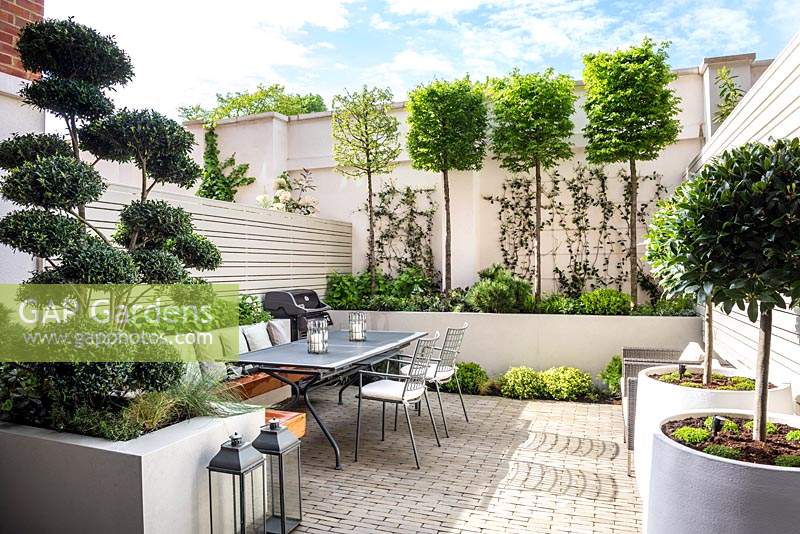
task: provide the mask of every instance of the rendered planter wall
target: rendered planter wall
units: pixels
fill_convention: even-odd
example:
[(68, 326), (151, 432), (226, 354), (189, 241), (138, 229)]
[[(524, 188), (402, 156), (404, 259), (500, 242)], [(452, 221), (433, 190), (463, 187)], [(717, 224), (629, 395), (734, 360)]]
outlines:
[[(784, 534), (797, 531), (800, 524), (800, 469), (754, 464), (712, 456), (686, 447), (670, 439), (659, 430), (654, 436), (652, 452), (652, 471), (645, 527), (646, 534), (683, 534), (708, 533), (743, 534)], [(729, 410), (722, 413), (705, 410), (696, 410), (669, 416), (661, 420), (658, 425), (687, 417), (702, 417), (713, 414), (752, 417), (752, 412), (745, 410)], [(768, 419), (800, 428), (800, 417), (770, 413)]]
[[(696, 317), (591, 316), (587, 315), (509, 314), (413, 312), (371, 312), (367, 312), (369, 329), (431, 331), (439, 330), (443, 336), (448, 328), (462, 326), (465, 321), (471, 324), (464, 341), (460, 360), (480, 363), (491, 376), (503, 373), (510, 367), (523, 365), (541, 369), (557, 366), (574, 366), (589, 372), (594, 376), (602, 370), (613, 355), (620, 353), (623, 346), (644, 346), (682, 349), (689, 341), (702, 341), (701, 319)], [(333, 311), (334, 328), (347, 328), (348, 311)]]
[[(729, 409), (752, 410), (755, 404), (755, 393), (751, 391), (733, 391), (692, 388), (666, 383), (652, 378), (653, 375), (671, 372), (677, 370), (677, 366), (658, 366), (641, 371), (638, 376), (638, 388), (636, 410), (634, 456), (637, 482), (641, 496), (645, 502), (650, 483), (650, 469), (654, 434), (659, 433), (662, 421), (670, 415), (696, 409)], [(790, 384), (783, 384), (769, 390), (769, 411), (777, 413), (792, 414), (794, 404)], [(746, 371), (716, 367), (715, 371), (730, 376), (749, 376)]]
[(255, 437), (264, 421), (264, 409), (226, 418), (197, 418), (179, 423), (128, 442), (115, 442), (38, 428), (0, 423), (0, 532), (63, 532), (172, 533), (176, 534), (205, 533), (209, 531), (208, 477), (205, 467), (229, 435), (237, 431), (249, 440)]

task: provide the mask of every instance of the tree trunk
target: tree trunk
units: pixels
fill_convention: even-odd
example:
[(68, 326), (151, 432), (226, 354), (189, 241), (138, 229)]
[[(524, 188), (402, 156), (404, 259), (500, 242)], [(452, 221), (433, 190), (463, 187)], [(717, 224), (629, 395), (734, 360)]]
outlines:
[(370, 290), (372, 294), (374, 294), (376, 287), (375, 243), (374, 230), (374, 217), (373, 194), (373, 185), (371, 172), (367, 171), (368, 191), (368, 213), (369, 223), (368, 234), (369, 246), (368, 265), (370, 273)]
[[(77, 161), (81, 161), (79, 144), (77, 132), (77, 127), (74, 117), (69, 119), (65, 119), (67, 124), (74, 156)], [(77, 206), (78, 214), (82, 220), (86, 220), (85, 206), (81, 204)]]
[(541, 298), (542, 273), (541, 272), (541, 212), (542, 208), (541, 204), (542, 200), (541, 185), (541, 165), (538, 161), (535, 166), (535, 230), (535, 239), (536, 243), (535, 248), (536, 280), (535, 287), (535, 299), (538, 304)]
[(636, 163), (634, 159), (630, 159), (630, 177), (629, 228), (629, 260), (630, 282), (630, 294), (634, 305), (638, 304), (638, 268), (637, 245), (637, 231), (638, 179), (636, 172)]
[(443, 186), (445, 209), (445, 264), (444, 287), (445, 291), (449, 291), (451, 288), (451, 226), (450, 203), (450, 196), (448, 172), (446, 169), (442, 171), (443, 173)]
[(713, 302), (708, 295), (706, 299), (705, 319), (704, 323), (705, 331), (705, 348), (704, 371), (703, 380), (706, 385), (710, 384), (712, 372), (713, 344)]
[(756, 406), (754, 414), (753, 435), (754, 441), (763, 442), (767, 436), (767, 412), (769, 373), (769, 364), (771, 348), (772, 308), (761, 311), (759, 326), (759, 340), (756, 367)]

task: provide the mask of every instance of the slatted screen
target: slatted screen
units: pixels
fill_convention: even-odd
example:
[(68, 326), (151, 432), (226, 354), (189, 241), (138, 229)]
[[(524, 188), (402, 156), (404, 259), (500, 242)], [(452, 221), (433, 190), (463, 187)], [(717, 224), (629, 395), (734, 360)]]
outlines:
[[(198, 273), (210, 282), (225, 283), (239, 283), (242, 291), (255, 294), (277, 289), (308, 288), (324, 294), (327, 272), (352, 272), (351, 256), (352, 230), (350, 223), (278, 212), (257, 207), (206, 199), (189, 195), (153, 192), (148, 198), (166, 201), (173, 205), (179, 206), (191, 213), (196, 230), (211, 240), (219, 247), (223, 259), (221, 267), (214, 272)], [(119, 185), (111, 185), (101, 200), (88, 207), (87, 214), (91, 222), (107, 234), (112, 233), (122, 207), (138, 198), (139, 192), (136, 188)]]

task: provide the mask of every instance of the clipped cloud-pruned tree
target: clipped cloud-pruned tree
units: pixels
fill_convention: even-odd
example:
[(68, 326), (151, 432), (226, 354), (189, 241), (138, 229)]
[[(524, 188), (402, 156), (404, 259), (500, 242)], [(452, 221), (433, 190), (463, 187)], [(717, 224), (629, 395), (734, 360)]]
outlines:
[(399, 120), (390, 114), (393, 96), (390, 90), (364, 86), (360, 91), (346, 92), (333, 97), (332, 127), (333, 151), (337, 172), (345, 176), (356, 178), (366, 177), (367, 183), (367, 203), (369, 224), (368, 231), (368, 266), (370, 274), (371, 291), (375, 291), (376, 279), (375, 218), (373, 176), (390, 173), (396, 167), (396, 159), (400, 153), (399, 132), (398, 134)]
[(497, 80), (492, 86), (492, 98), (494, 122), (491, 138), (493, 150), (502, 167), (514, 173), (529, 173), (534, 170), (535, 226), (534, 232), (535, 248), (535, 294), (537, 302), (541, 296), (542, 170), (551, 168), (559, 162), (572, 156), (570, 139), (573, 129), (572, 115), (576, 98), (572, 79), (565, 75), (556, 75), (551, 68), (542, 73), (523, 74), (515, 70), (508, 77)]
[(655, 251), (666, 284), (676, 293), (693, 293), (712, 297), (725, 313), (730, 313), (734, 306), (746, 311), (750, 321), (759, 323), (759, 337), (756, 361), (756, 406), (753, 429), (753, 440), (764, 441), (767, 436), (767, 404), (773, 309), (789, 307), (794, 307), (800, 299), (800, 242), (797, 229), (800, 222), (800, 138), (774, 141), (769, 144), (754, 142), (725, 152), (707, 164), (680, 189), (670, 208), (676, 212), (668, 217), (671, 224), (679, 218), (686, 219), (679, 226), (660, 229), (659, 246)]
[(407, 105), (409, 130), (407, 140), (407, 147), (414, 168), (442, 173), (445, 214), (444, 290), (451, 290), (451, 265), (452, 261), (450, 192), (449, 171), (481, 170), (486, 151), (488, 120), (486, 99), (480, 87), (466, 77), (451, 82), (438, 80), (418, 87), (409, 93)]
[[(0, 166), (7, 171), (0, 186), (0, 195), (22, 207), (0, 219), (0, 242), (43, 259), (46, 267), (26, 281), (30, 284), (123, 284), (192, 282), (186, 267), (213, 270), (220, 264), (219, 252), (213, 244), (193, 232), (190, 215), (180, 208), (146, 198), (157, 183), (172, 183), (188, 189), (201, 172), (188, 155), (194, 140), (178, 123), (152, 110), (114, 112), (104, 90), (128, 82), (132, 76), (130, 60), (112, 39), (70, 19), (35, 22), (22, 29), (18, 46), (25, 68), (43, 75), (22, 90), (22, 97), (29, 103), (66, 120), (71, 144), (53, 134), (23, 134), (0, 142)], [(79, 409), (106, 410), (131, 392), (163, 389), (177, 382), (183, 373), (183, 364), (175, 362), (146, 363), (131, 362), (24, 364), (10, 370), (6, 363), (0, 380), (24, 384), (25, 398), (38, 406), (35, 418), (22, 420), (58, 428), (69, 426), (70, 417)], [(142, 172), (140, 199), (122, 209), (121, 221), (112, 241), (86, 219), (84, 206), (99, 199), (107, 186), (93, 165), (80, 160), (82, 148), (100, 159), (134, 163)]]
[(628, 200), (629, 231), (628, 250), (629, 260), (630, 294), (635, 304), (638, 296), (637, 216), (638, 210), (638, 179), (636, 161), (655, 159), (665, 147), (675, 142), (681, 126), (676, 117), (679, 110), (680, 99), (668, 85), (676, 78), (668, 63), (667, 42), (658, 46), (648, 37), (642, 43), (623, 50), (584, 55), (584, 79), (586, 91), (585, 109), (588, 121), (583, 131), (587, 139), (586, 156), (591, 163), (627, 163), (629, 167)]

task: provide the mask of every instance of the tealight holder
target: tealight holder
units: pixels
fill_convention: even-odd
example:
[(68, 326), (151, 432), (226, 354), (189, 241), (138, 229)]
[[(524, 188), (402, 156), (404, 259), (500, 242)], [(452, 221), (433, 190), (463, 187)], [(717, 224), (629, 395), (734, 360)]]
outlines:
[(351, 312), (349, 315), (349, 340), (353, 342), (364, 341), (366, 340), (366, 331), (367, 327), (366, 312)]
[(307, 335), (308, 353), (313, 354), (320, 354), (328, 352), (328, 324), (326, 319), (316, 319), (308, 321), (307, 328)]

